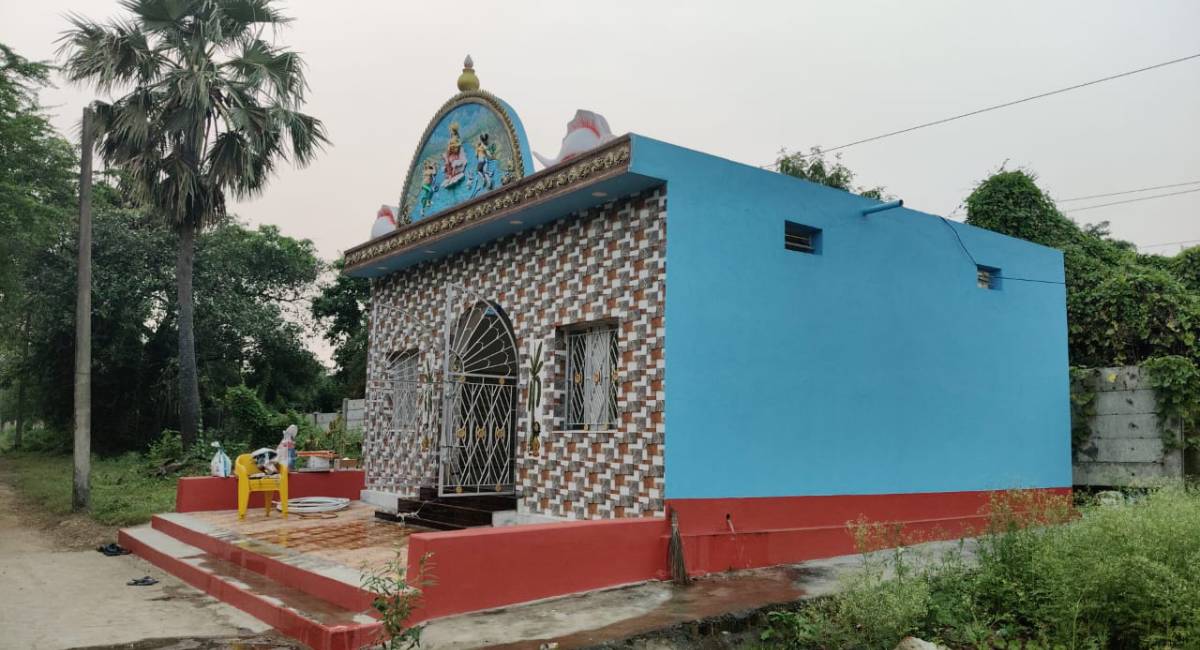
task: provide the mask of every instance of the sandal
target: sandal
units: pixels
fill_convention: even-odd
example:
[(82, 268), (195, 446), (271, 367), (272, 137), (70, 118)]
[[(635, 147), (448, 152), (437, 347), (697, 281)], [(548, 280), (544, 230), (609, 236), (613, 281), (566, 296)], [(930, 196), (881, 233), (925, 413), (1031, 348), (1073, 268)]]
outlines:
[(114, 543), (108, 544), (97, 547), (97, 551), (105, 555), (110, 557), (130, 554), (131, 551), (122, 547), (118, 544)]
[(149, 576), (145, 576), (141, 578), (131, 580), (126, 583), (129, 586), (150, 586), (158, 583), (158, 580)]

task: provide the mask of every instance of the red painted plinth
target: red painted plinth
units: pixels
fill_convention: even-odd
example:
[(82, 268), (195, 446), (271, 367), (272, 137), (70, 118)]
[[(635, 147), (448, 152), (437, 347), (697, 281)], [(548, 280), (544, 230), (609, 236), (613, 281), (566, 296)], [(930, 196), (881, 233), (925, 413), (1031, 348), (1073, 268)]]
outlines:
[[(693, 575), (782, 564), (854, 553), (860, 551), (851, 524), (887, 524), (862, 528), (875, 548), (970, 536), (982, 532), (987, 523), (990, 505), (994, 499), (1004, 498), (1005, 492), (976, 491), (943, 493), (668, 500), (668, 506), (678, 512), (688, 570)], [(1069, 497), (1070, 488), (1048, 488), (1031, 491), (1048, 496)]]
[[(412, 585), (420, 578), (419, 559), (429, 553), (426, 576), (435, 583), (425, 587), (423, 600), (412, 622), (607, 587), (667, 577), (670, 528), (666, 519), (630, 519), (562, 523), (415, 534), (409, 540), (408, 570)], [(678, 512), (689, 575), (784, 564), (859, 552), (850, 523), (876, 524), (873, 548), (955, 538), (980, 533), (987, 522), (990, 504), (1005, 492), (968, 492), (881, 495), (668, 500), (668, 508)], [(1031, 490), (1039, 496), (1070, 497), (1070, 488)]]
[(421, 575), (419, 559), (429, 553), (425, 576), (434, 582), (424, 588), (422, 602), (413, 621), (420, 620), (665, 577), (668, 528), (663, 519), (621, 519), (469, 529), (458, 531), (413, 534), (409, 539), (408, 558), (410, 585), (419, 582), (410, 578)]
[[(217, 510), (231, 510), (237, 508), (237, 479), (233, 477), (224, 478), (212, 477), (183, 477), (177, 481), (176, 512), (187, 512)], [(289, 474), (289, 498), (320, 496), (358, 499), (365, 484), (365, 474), (363, 470), (336, 470), (327, 472), (295, 472)], [(263, 508), (263, 493), (251, 493), (249, 508)]]

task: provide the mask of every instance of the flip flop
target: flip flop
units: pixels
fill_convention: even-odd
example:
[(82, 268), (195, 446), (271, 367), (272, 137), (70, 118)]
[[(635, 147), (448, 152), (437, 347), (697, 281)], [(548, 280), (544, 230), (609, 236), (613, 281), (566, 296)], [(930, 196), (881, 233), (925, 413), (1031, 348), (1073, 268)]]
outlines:
[(158, 580), (152, 577), (148, 576), (144, 576), (144, 577), (136, 579), (131, 580), (126, 583), (129, 586), (150, 586), (158, 583)]
[(110, 557), (131, 554), (130, 550), (126, 549), (115, 543), (108, 544), (97, 547), (97, 551), (105, 555)]

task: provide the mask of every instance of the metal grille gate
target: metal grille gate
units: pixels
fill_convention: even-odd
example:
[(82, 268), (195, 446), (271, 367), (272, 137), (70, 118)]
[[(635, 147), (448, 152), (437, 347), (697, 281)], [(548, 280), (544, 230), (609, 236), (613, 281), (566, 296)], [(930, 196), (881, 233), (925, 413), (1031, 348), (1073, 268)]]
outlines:
[(514, 460), (517, 387), (517, 351), (515, 338), (510, 321), (495, 302), (483, 299), (456, 285), (448, 285), (443, 359), (444, 365), (441, 418), (441, 443), (439, 453), (439, 496), (488, 493), (493, 494), (512, 494), (515, 490)]
[[(388, 444), (412, 444), (419, 440), (422, 452), (436, 445), (439, 496), (490, 494), (506, 495), (515, 493), (516, 406), (518, 373), (516, 340), (509, 319), (494, 301), (483, 299), (464, 288), (450, 284), (446, 290), (446, 315), (441, 327), (440, 369), (428, 368), (420, 352), (414, 349), (389, 357), (385, 378), (369, 382), (368, 391), (376, 395), (369, 403), (383, 412)], [(374, 306), (373, 323), (383, 309), (427, 331), (437, 327), (418, 316), (395, 308)]]

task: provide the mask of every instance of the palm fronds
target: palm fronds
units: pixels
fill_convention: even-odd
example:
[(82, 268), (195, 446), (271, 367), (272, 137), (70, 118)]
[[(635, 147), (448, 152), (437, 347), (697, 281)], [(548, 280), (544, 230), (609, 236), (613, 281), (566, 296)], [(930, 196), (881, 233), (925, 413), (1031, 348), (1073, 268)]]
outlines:
[(158, 209), (164, 217), (177, 225), (206, 225), (224, 217), (227, 192), (240, 199), (262, 192), (279, 160), (305, 167), (329, 141), (321, 121), (300, 111), (307, 85), (301, 56), (264, 39), (265, 31), (280, 28), (290, 20), (276, 10), (274, 0), (124, 0), (121, 4), (131, 15), (101, 24), (76, 15), (69, 16), (71, 26), (60, 40), (64, 74), (74, 82), (88, 83), (116, 99), (95, 104), (98, 150), (106, 163), (126, 171), (139, 200)]

